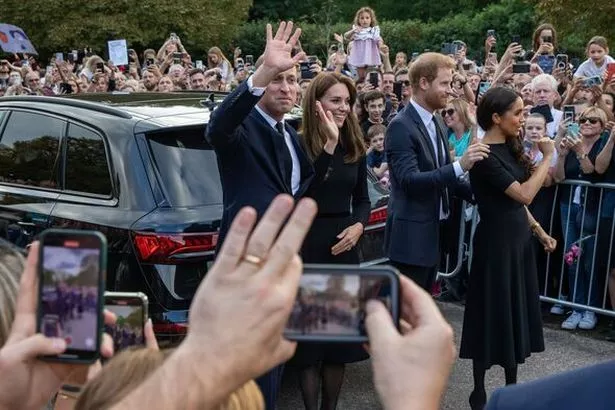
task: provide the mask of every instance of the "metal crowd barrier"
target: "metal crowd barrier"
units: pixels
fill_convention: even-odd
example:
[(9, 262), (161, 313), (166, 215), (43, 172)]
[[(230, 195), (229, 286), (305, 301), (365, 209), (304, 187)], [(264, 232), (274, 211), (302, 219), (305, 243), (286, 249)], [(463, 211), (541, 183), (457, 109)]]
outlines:
[[(566, 180), (556, 185), (547, 226), (543, 220), (543, 228), (558, 241), (557, 250), (551, 254), (547, 254), (545, 266), (538, 273), (540, 277), (544, 276), (544, 281), (539, 284), (541, 301), (576, 309), (592, 311), (607, 316), (615, 317), (615, 311), (610, 308), (607, 302), (608, 283), (611, 272), (610, 267), (614, 257), (612, 250), (615, 233), (615, 184), (603, 183), (591, 183), (579, 180)], [(476, 207), (463, 201), (458, 223), (459, 227), (458, 244), (455, 255), (446, 254), (438, 272), (438, 278), (450, 278), (460, 273), (465, 262), (469, 272), (472, 264), (474, 234), (480, 218)], [(565, 226), (561, 226), (560, 204), (567, 204), (568, 211)], [(575, 299), (580, 288), (587, 279), (587, 295), (581, 300)], [(568, 238), (570, 223), (574, 223), (579, 233), (578, 238)], [(571, 221), (572, 207), (578, 201), (579, 213), (575, 220)], [(612, 203), (606, 204), (609, 208), (605, 214), (605, 194), (610, 192), (613, 196)], [(570, 253), (574, 244), (580, 252), (570, 262)], [(563, 186), (571, 186), (570, 192), (565, 199), (561, 192)], [(595, 303), (596, 292), (602, 297), (600, 303)], [(566, 280), (566, 274), (569, 278), (568, 289), (564, 287)], [(469, 238), (465, 239), (468, 226), (470, 230)], [(570, 266), (575, 271), (573, 276), (569, 271)], [(557, 288), (548, 287), (557, 282)], [(449, 263), (454, 256), (455, 263)], [(537, 254), (537, 265), (540, 258)], [(538, 248), (537, 252), (545, 252)], [(568, 293), (567, 298), (561, 296)], [(565, 249), (567, 242), (569, 246)]]

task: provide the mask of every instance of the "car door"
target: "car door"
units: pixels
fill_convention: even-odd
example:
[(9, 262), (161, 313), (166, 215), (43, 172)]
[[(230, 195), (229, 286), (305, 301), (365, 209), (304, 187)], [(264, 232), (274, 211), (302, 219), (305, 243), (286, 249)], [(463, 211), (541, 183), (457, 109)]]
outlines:
[(42, 231), (48, 227), (49, 217), (59, 195), (60, 141), (66, 129), (66, 122), (57, 117), (28, 110), (0, 108), (0, 237), (8, 240), (18, 246), (24, 247), (35, 239)]

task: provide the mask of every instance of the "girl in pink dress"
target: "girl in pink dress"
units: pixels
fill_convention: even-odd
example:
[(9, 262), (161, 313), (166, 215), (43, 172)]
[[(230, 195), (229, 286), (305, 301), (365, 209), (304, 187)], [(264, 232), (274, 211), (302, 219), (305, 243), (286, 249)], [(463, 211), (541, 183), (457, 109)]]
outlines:
[(349, 64), (357, 68), (359, 79), (362, 80), (365, 78), (366, 68), (372, 66), (380, 66), (382, 63), (379, 50), (383, 42), (380, 33), (380, 29), (378, 25), (374, 11), (368, 7), (362, 7), (357, 12), (355, 16), (352, 30), (345, 33), (344, 37), (348, 40), (352, 42), (349, 48)]

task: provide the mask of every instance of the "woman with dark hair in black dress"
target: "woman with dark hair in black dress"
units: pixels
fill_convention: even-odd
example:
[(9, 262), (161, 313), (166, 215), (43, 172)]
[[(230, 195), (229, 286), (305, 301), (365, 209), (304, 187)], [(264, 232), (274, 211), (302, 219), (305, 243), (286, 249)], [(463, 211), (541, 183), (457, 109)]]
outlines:
[[(359, 264), (359, 256), (356, 246), (368, 221), (371, 206), (368, 193), (366, 152), (360, 127), (356, 115), (351, 111), (356, 99), (356, 91), (351, 79), (336, 73), (321, 73), (310, 83), (303, 101), (303, 114), (301, 135), (309, 157), (314, 162), (315, 176), (306, 195), (313, 198), (318, 206), (318, 213), (300, 251), (304, 263), (348, 264)], [(336, 408), (345, 370), (345, 364), (367, 359), (368, 355), (361, 344), (319, 343), (300, 343), (292, 362), (300, 368), (300, 384), (306, 410), (332, 410)], [(322, 393), (322, 404), (318, 406), (320, 390)]]
[(544, 159), (535, 167), (525, 154), (520, 136), (523, 123), (523, 100), (507, 88), (492, 88), (484, 95), (477, 109), (477, 122), (486, 132), (482, 142), (490, 146), (489, 157), (477, 163), (470, 172), (470, 181), (477, 202), (480, 219), (474, 238), (474, 249), (459, 357), (473, 359), (474, 390), (469, 398), (472, 409), (482, 409), (486, 401), (484, 379), (486, 370), (495, 364), (505, 368), (506, 384), (515, 384), (517, 379), (517, 366), (533, 353), (543, 351), (544, 347), (535, 254), (531, 239), (533, 233), (549, 253), (555, 249), (556, 243), (533, 218), (527, 208), (541, 188), (546, 177), (555, 151), (553, 142), (548, 137), (537, 142)]

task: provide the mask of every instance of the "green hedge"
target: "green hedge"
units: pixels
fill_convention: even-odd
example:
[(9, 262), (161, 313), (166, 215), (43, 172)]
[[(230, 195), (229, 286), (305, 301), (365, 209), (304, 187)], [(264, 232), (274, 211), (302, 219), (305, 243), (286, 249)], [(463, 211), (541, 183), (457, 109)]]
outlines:
[[(529, 50), (531, 46), (531, 38), (534, 30), (538, 23), (534, 9), (523, 0), (508, 0), (487, 7), (478, 13), (468, 14), (460, 13), (437, 21), (423, 22), (415, 20), (401, 21), (381, 21), (380, 25), (382, 37), (391, 50), (391, 60), (397, 51), (404, 51), (409, 54), (427, 49), (439, 51), (443, 42), (458, 39), (465, 41), (469, 47), (468, 56), (473, 59), (482, 57), (487, 29), (495, 29), (499, 41), (497, 47), (498, 53), (503, 53), (512, 36), (516, 34), (521, 36), (523, 45)], [(301, 39), (302, 45), (306, 52), (324, 57), (328, 47), (333, 41), (333, 32), (342, 33), (350, 29), (350, 23), (340, 23), (328, 26), (298, 23), (303, 31)], [(253, 22), (242, 25), (233, 44), (240, 47), (244, 54), (259, 55), (265, 48), (265, 22)], [(583, 51), (576, 40), (567, 45), (565, 37), (561, 42), (564, 47), (568, 46), (570, 54), (581, 55)]]

